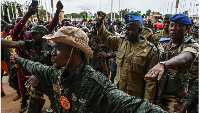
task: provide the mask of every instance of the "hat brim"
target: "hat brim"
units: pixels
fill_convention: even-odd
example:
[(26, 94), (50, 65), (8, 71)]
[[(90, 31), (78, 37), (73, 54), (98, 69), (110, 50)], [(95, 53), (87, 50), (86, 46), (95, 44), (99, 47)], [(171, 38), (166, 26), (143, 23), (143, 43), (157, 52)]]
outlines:
[(93, 53), (90, 47), (84, 43), (81, 43), (77, 40), (75, 39), (78, 39), (72, 36), (65, 35), (59, 36), (57, 36), (53, 34), (49, 34), (42, 37), (43, 38), (57, 42), (64, 43), (80, 49), (87, 55), (85, 56), (89, 56), (87, 57), (91, 58), (93, 57)]

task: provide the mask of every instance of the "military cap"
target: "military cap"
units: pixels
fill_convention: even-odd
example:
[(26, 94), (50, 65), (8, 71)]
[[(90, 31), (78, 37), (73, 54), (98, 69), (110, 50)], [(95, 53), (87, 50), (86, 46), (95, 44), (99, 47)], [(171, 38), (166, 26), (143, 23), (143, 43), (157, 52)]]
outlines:
[(91, 49), (88, 44), (89, 40), (89, 39), (86, 33), (80, 29), (75, 27), (69, 26), (64, 26), (59, 29), (58, 30), (55, 34), (51, 34), (43, 36), (43, 38), (57, 42), (59, 42), (67, 44), (80, 49), (89, 57), (91, 58), (93, 57), (93, 53)]
[(125, 14), (125, 15), (124, 19), (126, 24), (130, 22), (137, 21), (141, 21), (143, 24), (143, 20), (142, 17), (136, 14)]
[(170, 19), (171, 22), (182, 23), (182, 24), (191, 25), (192, 23), (191, 24), (191, 19), (187, 16), (183, 14), (175, 14), (171, 16)]
[(41, 25), (36, 25), (32, 27), (30, 31), (27, 32), (33, 33), (34, 32), (38, 32), (44, 35), (46, 35), (50, 32), (49, 31), (45, 26)]

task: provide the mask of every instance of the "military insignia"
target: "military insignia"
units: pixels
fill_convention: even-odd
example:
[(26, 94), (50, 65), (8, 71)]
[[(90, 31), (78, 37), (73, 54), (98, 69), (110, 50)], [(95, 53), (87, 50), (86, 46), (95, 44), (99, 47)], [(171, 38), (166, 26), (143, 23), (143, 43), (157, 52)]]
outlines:
[(61, 90), (59, 86), (55, 84), (53, 84), (53, 90), (58, 93), (61, 94)]
[(32, 49), (30, 49), (31, 52), (36, 53), (36, 51)]
[(129, 17), (129, 21), (131, 21), (131, 17)]
[(144, 49), (144, 52), (147, 52), (147, 49)]
[(70, 103), (68, 99), (64, 96), (61, 96), (60, 101), (61, 104), (64, 109), (66, 110), (70, 109)]
[(85, 103), (86, 101), (86, 100), (82, 98), (80, 99), (79, 100), (80, 103)]
[(73, 101), (77, 101), (77, 98), (75, 94), (73, 92), (72, 95), (72, 99)]

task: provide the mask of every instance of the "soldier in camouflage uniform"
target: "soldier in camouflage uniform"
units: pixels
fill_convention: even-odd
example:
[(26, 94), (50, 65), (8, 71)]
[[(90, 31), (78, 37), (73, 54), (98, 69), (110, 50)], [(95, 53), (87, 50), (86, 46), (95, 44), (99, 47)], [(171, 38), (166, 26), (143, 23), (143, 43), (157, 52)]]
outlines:
[(170, 19), (171, 14), (166, 14), (163, 22), (163, 30), (160, 30), (155, 33), (153, 37), (153, 41), (155, 42), (151, 42), (156, 45), (156, 48), (159, 44), (159, 40), (162, 38), (169, 38), (169, 30), (168, 30), (170, 22), (169, 17)]
[[(86, 34), (81, 30), (77, 28), (69, 26), (64, 26), (57, 31), (54, 35), (48, 35), (42, 38), (50, 39), (54, 41), (54, 49), (52, 53), (53, 66), (47, 66), (37, 62), (35, 62), (18, 57), (17, 54), (12, 54), (11, 60), (17, 64), (25, 70), (34, 75), (45, 83), (52, 84), (48, 87), (52, 87), (54, 90), (53, 94), (56, 99), (56, 103), (59, 113), (121, 113), (129, 113), (133, 112), (138, 113), (167, 113), (158, 106), (154, 105), (150, 103), (146, 100), (142, 100), (138, 98), (129, 95), (119, 90), (102, 74), (96, 71), (90, 66), (86, 62), (85, 55), (91, 58), (93, 54), (91, 49), (88, 45), (89, 40)], [(28, 80), (26, 84), (30, 84)]]
[[(39, 62), (46, 65), (50, 66), (52, 65), (51, 58), (51, 53), (53, 49), (53, 45), (47, 40), (46, 39), (42, 39), (42, 36), (47, 35), (49, 31), (47, 28), (42, 25), (36, 25), (30, 31), (33, 38), (33, 40), (25, 40), (17, 42), (15, 41), (9, 41), (2, 39), (1, 38), (1, 42), (2, 46), (5, 46), (10, 48), (15, 47), (15, 48), (19, 48), (22, 50), (28, 50), (29, 53), (32, 61)], [(55, 102), (53, 95), (50, 95), (53, 93), (53, 89), (49, 89), (48, 84), (44, 84), (41, 80), (39, 83), (39, 79), (38, 79), (33, 75), (29, 78), (32, 80), (33, 84), (31, 86), (33, 87), (27, 86), (28, 87), (29, 95), (30, 93), (29, 102), (28, 113), (32, 113), (41, 112), (37, 110), (41, 107), (43, 106), (39, 106), (44, 92), (47, 96), (48, 96), (53, 106)], [(46, 101), (44, 100), (42, 100), (42, 101)]]
[[(145, 80), (148, 79), (158, 76), (158, 80), (160, 80), (162, 76), (167, 76), (167, 81), (165, 86), (164, 91), (161, 97), (162, 98), (161, 105), (166, 111), (171, 112), (176, 112), (180, 110), (180, 106), (181, 106), (186, 96), (188, 89), (188, 84), (189, 76), (188, 72), (191, 67), (192, 64), (197, 57), (198, 55), (198, 45), (193, 39), (189, 38), (190, 39), (185, 39), (185, 33), (188, 29), (188, 25), (190, 25), (191, 21), (189, 17), (183, 14), (175, 14), (170, 17), (170, 21), (169, 30), (170, 38), (161, 38), (160, 41), (160, 45), (158, 46), (159, 50), (159, 59), (160, 63), (159, 63), (152, 68), (145, 76)], [(164, 84), (161, 79), (159, 85)], [(167, 74), (163, 75), (164, 71)]]
[[(142, 17), (138, 15), (134, 14), (126, 14), (124, 18), (125, 18), (125, 22), (127, 23), (126, 28), (126, 37), (124, 38), (120, 38), (120, 36), (113, 36), (108, 33), (105, 28), (104, 24), (101, 24), (102, 19), (99, 19), (97, 32), (98, 34), (97, 36), (100, 38), (101, 42), (111, 49), (118, 52), (116, 54), (117, 74), (114, 81), (115, 86), (116, 86), (121, 90), (129, 94), (130, 95), (138, 97), (143, 99), (147, 99), (151, 102), (153, 102), (156, 88), (156, 79), (155, 79), (144, 81), (144, 76), (148, 71), (150, 69), (157, 63), (157, 55), (155, 46), (153, 45), (149, 42), (143, 37), (140, 34), (142, 30)], [(101, 14), (99, 18), (102, 18)]]
[(191, 110), (193, 110), (196, 106), (198, 108), (199, 103), (198, 105), (199, 95), (199, 89), (198, 91), (199, 87), (199, 83), (198, 85), (199, 81), (199, 78), (197, 78), (194, 82), (194, 83), (191, 88), (188, 92), (187, 97), (183, 104), (181, 105), (183, 106), (179, 112), (180, 113), (184, 113), (187, 109), (187, 112), (191, 113), (189, 112), (192, 111), (194, 113), (194, 112), (197, 113), (197, 112)]

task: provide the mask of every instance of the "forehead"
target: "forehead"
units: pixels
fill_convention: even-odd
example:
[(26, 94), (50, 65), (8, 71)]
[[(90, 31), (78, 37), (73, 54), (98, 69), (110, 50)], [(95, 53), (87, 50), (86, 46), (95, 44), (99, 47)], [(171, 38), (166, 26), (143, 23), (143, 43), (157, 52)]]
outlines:
[(183, 25), (185, 24), (175, 22), (171, 22), (170, 20), (170, 25)]

